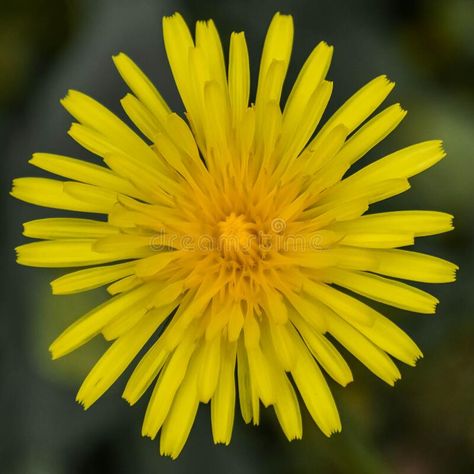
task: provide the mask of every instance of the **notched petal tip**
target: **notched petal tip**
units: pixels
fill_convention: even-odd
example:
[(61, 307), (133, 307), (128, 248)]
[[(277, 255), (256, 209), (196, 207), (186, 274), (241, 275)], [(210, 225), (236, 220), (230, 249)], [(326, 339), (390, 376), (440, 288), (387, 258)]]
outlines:
[(49, 351), (51, 354), (51, 360), (57, 360), (62, 356), (58, 355), (50, 346)]
[(118, 61), (119, 61), (123, 59), (125, 60), (130, 59), (128, 55), (125, 53), (121, 51), (119, 51), (119, 52), (113, 55), (112, 56), (112, 60), (113, 60), (115, 64), (117, 60)]
[(351, 375), (350, 378), (348, 378), (339, 382), (342, 387), (345, 387), (352, 383), (354, 380), (354, 379), (351, 373)]
[(446, 232), (453, 230), (454, 230), (455, 226), (454, 225), (454, 216), (450, 214), (446, 213), (446, 216), (448, 219), (447, 225)]
[(332, 50), (334, 49), (334, 46), (329, 44), (327, 41), (323, 40), (319, 42), (317, 46), (322, 47), (328, 48)]
[(59, 100), (60, 103), (71, 115), (75, 115), (71, 112), (74, 108), (75, 103), (82, 98), (87, 96), (83, 93), (77, 90), (73, 89), (68, 89), (64, 97)]
[(162, 23), (163, 25), (171, 21), (180, 21), (184, 22), (184, 19), (182, 15), (177, 11), (175, 11), (175, 12), (169, 15), (163, 16), (162, 21)]
[(426, 314), (435, 314), (437, 309), (438, 303), (439, 305), (439, 300), (436, 298), (434, 298), (433, 304), (431, 308), (431, 312)]
[(164, 449), (160, 447), (160, 454), (161, 456), (165, 456), (171, 458), (172, 461), (176, 460), (179, 455), (179, 453), (175, 453), (173, 452), (169, 449)]
[(61, 294), (58, 290), (55, 283), (56, 280), (54, 280), (49, 283), (51, 288), (51, 292), (53, 295), (57, 295)]
[(396, 376), (391, 380), (386, 380), (387, 383), (392, 387), (394, 387), (397, 382), (401, 380), (401, 374), (399, 374)]
[(397, 103), (392, 106), (401, 116), (400, 120), (401, 120), (407, 115), (408, 111), (408, 110), (403, 107), (400, 103)]
[(23, 223), (22, 224), (22, 235), (28, 237), (29, 237), (28, 226), (29, 222), (25, 222)]
[(79, 92), (73, 89), (68, 89), (66, 93), (63, 98), (60, 99), (60, 103), (64, 106), (64, 103), (74, 98), (74, 96)]
[(334, 434), (339, 434), (342, 430), (342, 425), (338, 419), (338, 423), (332, 426), (327, 427), (324, 429), (320, 424), (319, 427), (321, 431), (327, 438), (331, 438)]
[(146, 428), (145, 430), (142, 426), (141, 435), (143, 437), (148, 438), (152, 440), (154, 440), (155, 439), (157, 435), (156, 433), (154, 434), (150, 433)]
[(275, 14), (275, 18), (277, 16), (281, 18), (281, 17), (286, 18), (292, 18), (292, 15), (290, 13), (286, 13), (278, 12)]
[(119, 71), (125, 67), (129, 66), (130, 64), (134, 64), (131, 58), (125, 53), (121, 51), (120, 51), (116, 54), (112, 55), (112, 60), (117, 70)]
[(28, 161), (29, 164), (35, 165), (35, 164), (41, 157), (42, 156), (47, 154), (45, 153), (36, 152), (32, 154), (30, 159)]
[(221, 445), (226, 446), (230, 445), (230, 440), (222, 439), (213, 439), (214, 445)]
[(422, 359), (423, 359), (424, 356), (420, 350), (419, 353), (416, 354), (411, 362), (411, 363), (407, 364), (409, 365), (412, 367), (413, 367), (417, 366), (418, 362)]
[(390, 79), (387, 74), (383, 74), (377, 77), (376, 76), (376, 80), (379, 80), (385, 84), (389, 87), (392, 88), (395, 86), (395, 82)]
[(447, 151), (446, 153), (445, 145), (443, 141), (444, 140), (434, 140), (438, 145), (441, 152), (444, 158), (445, 155), (446, 157)]
[(329, 438), (342, 432), (342, 425), (338, 425), (340, 426), (334, 428), (330, 431), (329, 435), (327, 435)]
[(61, 356), (56, 350), (54, 346), (54, 342), (53, 342), (48, 349), (51, 355), (51, 360), (54, 360), (52, 361), (59, 359)]
[(76, 397), (76, 401), (83, 409), (85, 412), (92, 404), (93, 403), (88, 403), (84, 400), (83, 396), (82, 398), (79, 394)]
[(18, 186), (19, 180), (22, 178), (14, 178), (12, 181), (10, 193), (14, 198), (16, 196), (13, 194)]
[[(121, 396), (122, 400), (123, 399), (131, 406), (135, 405), (140, 398), (141, 397), (132, 392), (126, 387), (123, 392)], [(142, 436), (146, 436), (144, 435), (142, 434)]]
[[(20, 245), (20, 246), (15, 247), (14, 250), (16, 254), (16, 263), (21, 264), (23, 264), (22, 252), (24, 245)], [(26, 243), (25, 245), (27, 245)]]

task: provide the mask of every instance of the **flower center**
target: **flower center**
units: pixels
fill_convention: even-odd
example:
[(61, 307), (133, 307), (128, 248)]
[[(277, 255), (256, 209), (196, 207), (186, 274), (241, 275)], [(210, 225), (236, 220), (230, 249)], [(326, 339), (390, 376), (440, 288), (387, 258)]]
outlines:
[(245, 215), (237, 215), (233, 212), (217, 224), (217, 234), (218, 249), (222, 257), (228, 261), (237, 263), (237, 264), (251, 267), (255, 265), (260, 257), (259, 246), (259, 238), (257, 225), (248, 220)]

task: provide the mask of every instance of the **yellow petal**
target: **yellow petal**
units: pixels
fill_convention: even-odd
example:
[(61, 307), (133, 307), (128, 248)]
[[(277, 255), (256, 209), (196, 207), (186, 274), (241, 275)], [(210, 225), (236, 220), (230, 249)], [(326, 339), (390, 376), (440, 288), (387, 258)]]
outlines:
[(187, 155), (187, 157), (191, 158), (196, 165), (200, 166), (201, 170), (202, 171), (206, 172), (207, 170), (202, 162), (194, 136), (187, 123), (176, 113), (172, 113), (168, 115), (166, 123), (166, 130), (170, 139), (173, 140), (174, 145), (177, 147)]
[(82, 146), (93, 153), (104, 158), (105, 163), (118, 175), (131, 182), (136, 190), (140, 189), (140, 195), (158, 199), (158, 203), (167, 197), (163, 195), (163, 188), (170, 187), (174, 189), (170, 183), (169, 174), (169, 170), (161, 170), (164, 174), (160, 174), (155, 162), (159, 163), (158, 159), (155, 154), (152, 165), (140, 161), (140, 155), (130, 155), (125, 151), (111, 139), (110, 140), (91, 128), (77, 123), (73, 123), (68, 134)]
[(348, 183), (352, 176), (342, 181), (326, 191), (318, 201), (318, 209), (325, 211), (332, 208), (338, 201), (344, 202), (349, 200), (364, 199), (370, 204), (384, 200), (402, 193), (410, 189), (410, 184), (406, 178), (401, 178), (385, 179), (380, 181), (367, 183), (363, 181), (356, 181)]
[(105, 325), (120, 313), (130, 310), (135, 307), (143, 305), (143, 301), (151, 294), (154, 289), (154, 285), (150, 284), (145, 284), (129, 292), (110, 299), (101, 305), (97, 307), (79, 319), (70, 326), (52, 343), (49, 349), (52, 354), (53, 359), (61, 357), (79, 347), (99, 333)]
[(395, 85), (388, 80), (386, 76), (379, 76), (371, 81), (359, 90), (340, 107), (332, 116), (317, 135), (310, 145), (312, 148), (328, 134), (332, 129), (338, 125), (344, 125), (350, 133), (373, 113), (376, 108), (383, 102)]
[(376, 375), (387, 383), (393, 386), (396, 381), (401, 378), (399, 370), (387, 354), (376, 346), (360, 332), (351, 325), (335, 314), (332, 318), (328, 318), (329, 332), (356, 357), (370, 370)]
[(244, 318), (240, 302), (232, 305), (230, 311), (229, 315), (228, 330), (228, 338), (230, 342), (237, 341), (239, 337), (244, 324)]
[(336, 268), (327, 270), (324, 276), (324, 280), (334, 283), (364, 296), (380, 302), (411, 311), (428, 314), (436, 312), (435, 311), (438, 300), (430, 294), (419, 289), (397, 281), (372, 274), (363, 272), (335, 269)]
[(138, 157), (144, 166), (157, 170), (164, 170), (149, 146), (123, 122), (116, 116), (106, 108), (90, 97), (77, 91), (70, 90), (65, 98), (61, 102), (64, 107), (80, 122), (98, 132), (106, 138), (110, 140), (128, 155), (132, 157)]
[(250, 86), (250, 73), (248, 52), (244, 32), (237, 33), (233, 32), (230, 40), (229, 63), (228, 69), (229, 95), (232, 113), (232, 121), (234, 128), (241, 123), (244, 114), (248, 107)]
[(287, 306), (281, 294), (280, 293), (269, 288), (268, 287), (264, 293), (264, 300), (263, 304), (268, 317), (270, 321), (274, 324), (283, 324), (287, 322), (288, 316), (288, 311)]
[(322, 185), (326, 187), (330, 186), (331, 184), (328, 180), (328, 175), (325, 171), (324, 167), (329, 168), (333, 168), (333, 159), (344, 144), (348, 134), (348, 131), (346, 127), (342, 125), (338, 125), (331, 130), (318, 144), (315, 144), (307, 149), (306, 153), (302, 157), (304, 166), (302, 171), (309, 174), (313, 174), (319, 171), (319, 172), (315, 177), (318, 181), (322, 181)]
[(191, 335), (178, 346), (160, 375), (154, 389), (146, 411), (145, 417), (142, 428), (142, 435), (154, 438), (166, 419), (176, 393), (183, 380), (185, 377), (189, 361), (195, 348), (194, 335)]
[(237, 357), (238, 362), (237, 366), (238, 380), (239, 400), (242, 417), (245, 423), (250, 423), (253, 417), (254, 424), (258, 424), (259, 416), (259, 410), (258, 399), (256, 404), (254, 404), (254, 398), (253, 394), (255, 390), (252, 386), (252, 381), (248, 364), (248, 359), (246, 350), (241, 337), (238, 344)]
[(224, 154), (223, 158), (227, 159), (228, 146), (227, 146), (230, 136), (230, 121), (231, 117), (225, 89), (217, 81), (207, 81), (204, 85), (204, 102), (206, 105), (206, 113), (204, 127), (207, 149), (213, 148)]
[(103, 157), (107, 154), (120, 152), (120, 149), (109, 140), (99, 133), (90, 127), (77, 123), (72, 123), (68, 133), (74, 140), (84, 148), (99, 156)]
[(164, 306), (174, 301), (184, 292), (183, 280), (178, 281), (173, 283), (164, 282), (164, 287), (157, 292), (154, 296), (152, 301), (153, 307), (159, 307)]
[(235, 342), (229, 343), (222, 339), (222, 348), (220, 370), (217, 386), (211, 401), (211, 420), (214, 443), (222, 443), (227, 445), (230, 443), (234, 419), (235, 405), (235, 373), (236, 351), (237, 345)]
[[(293, 21), (291, 16), (276, 13), (273, 18), (267, 32), (261, 58), (258, 82), (256, 102), (257, 107), (269, 100), (274, 100), (279, 101), (281, 90), (290, 59), (293, 41)], [(278, 75), (277, 81), (274, 86), (276, 92), (274, 96), (270, 98), (269, 92), (271, 89), (266, 84), (272, 65), (278, 62), (282, 65), (282, 73)]]
[[(297, 314), (299, 314), (305, 320), (318, 332), (323, 333), (326, 331), (326, 323), (324, 315), (324, 306), (322, 309), (320, 303), (302, 294), (287, 294), (286, 297), (295, 309)], [(291, 310), (290, 314), (292, 320), (295, 312)]]
[(257, 130), (257, 136), (255, 137), (256, 145), (256, 158), (261, 160), (261, 166), (264, 170), (266, 166), (271, 166), (271, 159), (275, 150), (275, 146), (280, 136), (282, 121), (282, 117), (280, 107), (276, 101), (269, 101), (262, 107), (265, 118), (265, 123), (261, 125), (259, 130)]
[(87, 409), (116, 381), (132, 361), (166, 316), (168, 314), (158, 311), (152, 311), (141, 320), (135, 327), (115, 341), (99, 360), (83, 382), (80, 388), (76, 399)]
[(288, 439), (289, 441), (302, 438), (302, 422), (298, 399), (291, 383), (285, 373), (281, 372), (279, 379), (278, 388), (274, 405), (275, 412), (283, 431)]
[(325, 435), (329, 436), (335, 432), (341, 431), (341, 424), (338, 412), (333, 398), (326, 381), (319, 368), (303, 342), (298, 340), (294, 333), (295, 347), (297, 351), (297, 360), (291, 372), (294, 381), (303, 399), (310, 414)]
[(83, 212), (100, 213), (106, 214), (110, 208), (110, 202), (102, 200), (98, 202), (84, 201), (65, 191), (65, 182), (46, 178), (17, 178), (13, 180), (13, 187), (11, 193), (12, 196), (23, 201), (40, 206), (58, 209), (71, 210)]
[(156, 274), (168, 265), (173, 261), (179, 257), (179, 252), (173, 251), (167, 252), (159, 252), (154, 255), (148, 257), (143, 259), (138, 262), (136, 268), (136, 272), (137, 276), (142, 277), (147, 277), (152, 276)]
[(53, 294), (70, 294), (90, 290), (120, 279), (134, 273), (135, 262), (127, 262), (119, 264), (89, 268), (66, 274), (52, 281), (51, 284)]
[(160, 124), (156, 118), (152, 114), (133, 94), (125, 94), (127, 95), (120, 100), (121, 104), (125, 112), (132, 121), (137, 127), (149, 140), (153, 141), (154, 137), (160, 132), (161, 128)]
[(284, 162), (288, 163), (298, 156), (316, 128), (321, 118), (329, 100), (332, 90), (332, 83), (324, 80), (308, 99), (304, 107), (300, 110), (300, 114), (298, 120), (291, 123), (283, 123), (279, 152), (284, 156)]
[(287, 325), (276, 325), (271, 323), (268, 325), (274, 352), (282, 367), (286, 371), (290, 371), (295, 361), (295, 351), (291, 337), (288, 331)]
[(74, 180), (108, 189), (140, 198), (141, 195), (131, 183), (108, 169), (85, 161), (64, 156), (44, 153), (35, 153), (29, 163), (34, 165), (49, 172)]
[(188, 60), (189, 54), (189, 50), (194, 47), (194, 43), (188, 28), (183, 18), (178, 12), (171, 16), (163, 18), (163, 33), (164, 43), (169, 63), (179, 92), (186, 108), (188, 109), (191, 92), (191, 85), (189, 79), (189, 64)]
[(106, 289), (110, 295), (114, 295), (128, 291), (143, 283), (143, 280), (138, 278), (134, 275), (130, 275), (121, 279), (110, 284)]
[(206, 403), (210, 400), (214, 393), (218, 382), (221, 360), (221, 338), (219, 334), (211, 340), (202, 341), (201, 356), (201, 364), (198, 373), (198, 393), (200, 401)]
[(372, 250), (371, 255), (376, 258), (378, 263), (375, 272), (392, 277), (430, 283), (445, 283), (455, 281), (456, 271), (459, 267), (452, 263), (434, 256), (416, 252), (394, 249), (389, 250)]
[(122, 312), (115, 318), (112, 321), (105, 325), (101, 332), (105, 340), (109, 341), (113, 341), (121, 337), (138, 325), (150, 309), (150, 307), (146, 304), (142, 304), (141, 306), (137, 306), (126, 312)]
[(445, 156), (441, 141), (437, 140), (432, 140), (407, 147), (376, 161), (345, 179), (335, 186), (323, 197), (326, 202), (336, 193), (352, 193), (354, 189), (365, 187), (371, 187), (378, 182), (405, 179), (420, 173), (435, 164)]
[(330, 65), (333, 51), (333, 47), (324, 42), (320, 42), (307, 59), (302, 68), (297, 78), (285, 105), (283, 116), (284, 128), (293, 128), (298, 124), (301, 119), (301, 111), (305, 109), (313, 94), (325, 77)]
[(166, 342), (167, 348), (172, 349), (179, 345), (182, 339), (189, 330), (189, 326), (195, 321), (201, 317), (205, 311), (214, 296), (220, 291), (222, 283), (212, 278), (204, 279), (197, 290), (187, 292), (174, 317), (166, 329), (162, 336)]
[(196, 30), (195, 34), (196, 38), (196, 47), (202, 49), (206, 56), (206, 62), (211, 76), (211, 80), (216, 81), (225, 92), (227, 96), (227, 80), (224, 56), (220, 39), (218, 32), (214, 23), (211, 19), (207, 21), (200, 21), (196, 22)]
[(401, 361), (409, 365), (414, 366), (417, 360), (422, 357), (421, 351), (411, 338), (391, 321), (380, 314), (375, 320), (373, 326), (369, 327), (355, 324), (358, 330), (370, 340), (384, 351)]
[(117, 193), (108, 189), (92, 185), (75, 182), (65, 182), (63, 186), (64, 192), (72, 197), (81, 201), (82, 202), (91, 206), (97, 206), (97, 209), (101, 209), (108, 213), (117, 202)]
[(377, 144), (381, 141), (394, 130), (405, 116), (407, 112), (401, 108), (398, 103), (387, 108), (370, 120), (354, 134), (352, 135), (343, 148), (338, 154), (337, 159), (346, 161), (352, 164), (362, 157)]
[(190, 163), (186, 161), (180, 151), (166, 135), (162, 134), (159, 134), (154, 137), (154, 147), (167, 162), (171, 166), (182, 175), (188, 179), (186, 180), (193, 182), (193, 179), (190, 173), (189, 167)]
[(415, 237), (433, 235), (449, 231), (453, 229), (452, 221), (453, 217), (447, 213), (432, 211), (414, 211), (396, 211), (364, 215), (359, 218), (349, 221), (335, 223), (330, 226), (331, 229), (348, 233), (359, 232), (378, 232), (381, 228), (385, 231), (397, 231), (401, 233), (412, 233)]
[(96, 238), (103, 237), (107, 235), (115, 234), (120, 230), (105, 222), (90, 219), (68, 218), (47, 218), (27, 222), (23, 224), (23, 235), (34, 238), (45, 239), (83, 238)]
[[(349, 322), (353, 320), (365, 325), (371, 325), (376, 317), (377, 312), (360, 301), (330, 286), (324, 284), (306, 280), (303, 287), (304, 291), (309, 295), (330, 308), (342, 317)], [(327, 317), (325, 319), (327, 324)]]
[(153, 236), (147, 235), (124, 234), (120, 233), (118, 234), (106, 236), (96, 240), (92, 249), (100, 253), (119, 252), (131, 252), (143, 249), (147, 250), (150, 255), (153, 251)]
[(161, 176), (155, 171), (143, 166), (129, 157), (120, 153), (113, 153), (104, 155), (104, 162), (118, 174), (125, 177), (133, 183), (147, 197), (146, 201), (157, 203), (164, 203), (168, 204), (171, 200), (167, 194), (170, 191), (177, 194), (177, 182), (167, 177)]
[(186, 373), (185, 377), (174, 398), (172, 406), (164, 423), (160, 439), (160, 455), (169, 455), (172, 459), (176, 459), (182, 450), (191, 430), (197, 411), (199, 404), (199, 400), (196, 386), (198, 377), (197, 357), (193, 357)]
[(98, 252), (93, 250), (93, 246), (96, 241), (91, 239), (75, 239), (73, 240), (58, 240), (40, 241), (22, 245), (16, 248), (17, 254), (17, 262), (23, 265), (41, 267), (54, 267), (56, 268), (93, 265), (134, 258), (138, 258), (145, 255), (148, 251), (134, 249), (111, 252)]
[[(274, 344), (269, 330), (272, 325), (265, 326), (262, 336), (262, 349), (268, 362), (268, 372), (274, 391), (274, 398), (273, 403), (276, 415), (285, 434), (289, 440), (300, 439), (302, 435), (302, 423), (298, 400), (292, 385), (285, 373), (285, 369), (278, 363), (278, 350)], [(286, 336), (292, 348), (292, 353), (294, 344), (293, 335), (288, 333), (287, 327), (287, 332)]]
[(134, 405), (138, 401), (155, 379), (167, 361), (170, 353), (165, 348), (164, 340), (160, 337), (151, 347), (141, 359), (132, 373), (127, 383), (122, 396), (130, 405)]
[(133, 92), (138, 98), (156, 118), (159, 123), (163, 123), (170, 112), (170, 110), (166, 103), (150, 80), (142, 71), (128, 56), (123, 53), (113, 56), (113, 60), (121, 76)]
[(276, 395), (276, 388), (272, 382), (272, 379), (270, 373), (270, 367), (271, 361), (269, 361), (259, 346), (256, 346), (251, 348), (247, 348), (247, 352), (250, 377), (255, 386), (258, 395), (262, 402), (266, 407), (274, 403)]
[(341, 245), (372, 248), (393, 248), (414, 245), (414, 238), (413, 234), (392, 232), (393, 233), (385, 232), (380, 232), (380, 230), (385, 228), (380, 226), (378, 232), (355, 232), (347, 233), (339, 242)]
[[(353, 380), (352, 372), (344, 359), (334, 346), (330, 343), (324, 335), (312, 329), (310, 325), (297, 315), (293, 315), (292, 320), (311, 352), (317, 361), (333, 379), (343, 386), (345, 386)], [(359, 327), (365, 327), (363, 324)]]

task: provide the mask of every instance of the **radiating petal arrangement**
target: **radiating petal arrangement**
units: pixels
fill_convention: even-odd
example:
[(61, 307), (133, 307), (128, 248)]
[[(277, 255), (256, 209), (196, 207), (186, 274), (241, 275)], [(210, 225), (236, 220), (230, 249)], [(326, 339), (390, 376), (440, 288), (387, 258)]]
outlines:
[(337, 348), (342, 345), (381, 379), (392, 386), (401, 375), (393, 358), (412, 366), (423, 355), (411, 338), (357, 295), (412, 312), (435, 313), (437, 298), (401, 280), (434, 283), (454, 282), (456, 265), (436, 257), (406, 249), (418, 238), (452, 230), (452, 216), (441, 212), (419, 210), (367, 213), (370, 205), (409, 190), (409, 178), (429, 168), (445, 156), (440, 140), (422, 142), (389, 154), (353, 173), (349, 168), (396, 128), (407, 113), (396, 103), (373, 115), (395, 85), (382, 75), (358, 90), (323, 125), (319, 125), (334, 86), (326, 77), (334, 50), (322, 41), (307, 58), (283, 107), (281, 96), (293, 44), (293, 17), (276, 13), (269, 27), (262, 52), (255, 101), (251, 102), (249, 57), (244, 33), (231, 33), (227, 68), (219, 35), (212, 20), (196, 22), (194, 39), (180, 14), (162, 19), (165, 48), (185, 112), (183, 116), (172, 112), (154, 85), (130, 58), (121, 52), (112, 59), (131, 92), (120, 101), (132, 127), (89, 96), (70, 90), (61, 103), (75, 119), (68, 134), (96, 157), (97, 164), (55, 154), (35, 153), (29, 163), (63, 179), (32, 177), (14, 179), (12, 196), (39, 206), (86, 213), (84, 218), (70, 217), (35, 220), (24, 224), (24, 236), (40, 240), (17, 247), (19, 264), (41, 267), (79, 267), (51, 282), (53, 294), (71, 294), (106, 286), (110, 298), (74, 322), (50, 346), (53, 358), (62, 357), (99, 335), (111, 344), (81, 385), (76, 399), (87, 409), (137, 360), (122, 396), (133, 405), (151, 388), (141, 434), (154, 439), (161, 430), (160, 453), (176, 458), (185, 444), (200, 403), (209, 403), (214, 443), (230, 443), (237, 399), (244, 422), (259, 425), (261, 405), (272, 406), (287, 439), (302, 438), (302, 423), (297, 391), (320, 430), (328, 436), (341, 430), (341, 421), (325, 376), (344, 386), (353, 380), (351, 370)]

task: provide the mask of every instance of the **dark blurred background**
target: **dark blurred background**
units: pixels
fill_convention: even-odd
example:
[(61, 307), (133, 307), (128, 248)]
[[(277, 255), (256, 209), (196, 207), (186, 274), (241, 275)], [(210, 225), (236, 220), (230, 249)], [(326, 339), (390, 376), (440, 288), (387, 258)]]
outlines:
[[(144, 0), (0, 0), (0, 126), (2, 194), (2, 294), (0, 344), (0, 474), (217, 473), (376, 473), (417, 474), (474, 473), (473, 272), (473, 167), (472, 144), (474, 120), (474, 2), (470, 0), (435, 1), (341, 0), (324, 1), (214, 0), (188, 1)], [(54, 211), (38, 208), (11, 199), (8, 194), (12, 177), (41, 174), (26, 163), (35, 150), (89, 158), (66, 134), (71, 119), (58, 103), (69, 87), (88, 92), (123, 117), (118, 100), (127, 92), (112, 64), (111, 54), (126, 51), (150, 76), (174, 109), (182, 111), (164, 53), (161, 32), (161, 16), (180, 10), (189, 22), (213, 17), (226, 45), (232, 30), (246, 30), (253, 66), (254, 78), (266, 28), (275, 10), (295, 15), (295, 49), (285, 92), (314, 44), (324, 39), (336, 47), (329, 78), (336, 83), (329, 112), (374, 76), (385, 73), (398, 84), (389, 103), (400, 101), (410, 113), (394, 134), (369, 154), (364, 163), (414, 142), (438, 137), (444, 140), (449, 157), (433, 169), (412, 180), (413, 189), (377, 208), (382, 209), (434, 209), (454, 213), (456, 230), (449, 234), (420, 240), (417, 248), (453, 260), (461, 265), (457, 284), (433, 287), (432, 292), (442, 300), (435, 317), (383, 310), (417, 340), (425, 355), (416, 368), (401, 367), (403, 378), (392, 390), (346, 353), (355, 374), (355, 382), (345, 389), (331, 384), (343, 420), (343, 432), (327, 440), (304, 412), (304, 440), (288, 443), (277, 425), (272, 410), (265, 410), (260, 428), (245, 426), (237, 412), (232, 444), (226, 447), (212, 445), (208, 408), (202, 406), (187, 445), (177, 462), (159, 456), (158, 443), (139, 437), (146, 401), (130, 409), (120, 397), (125, 378), (86, 413), (74, 401), (76, 389), (105, 346), (97, 340), (62, 360), (51, 362), (48, 353), (48, 345), (68, 324), (106, 296), (100, 291), (78, 296), (52, 297), (48, 282), (61, 272), (15, 266), (13, 247), (26, 240), (21, 235), (21, 221), (55, 215)]]

